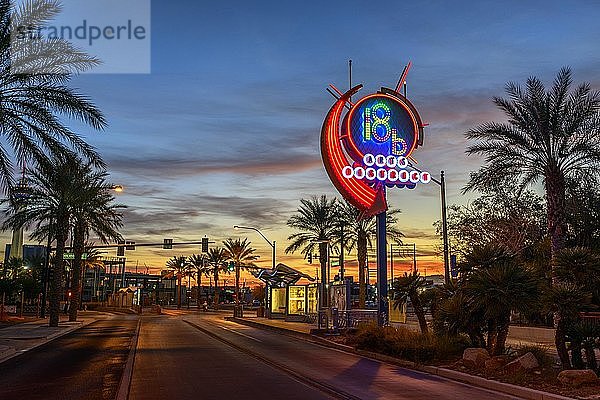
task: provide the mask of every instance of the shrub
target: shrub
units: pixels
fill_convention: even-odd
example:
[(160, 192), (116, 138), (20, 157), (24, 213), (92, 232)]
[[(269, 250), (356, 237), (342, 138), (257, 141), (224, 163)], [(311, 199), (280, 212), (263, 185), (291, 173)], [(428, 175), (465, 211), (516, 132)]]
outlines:
[(424, 334), (401, 327), (397, 328), (391, 327), (380, 327), (373, 323), (360, 326), (349, 338), (349, 343), (359, 349), (375, 352), (419, 363), (428, 362), (435, 360), (444, 360), (459, 356), (468, 345), (468, 340), (460, 336), (438, 336), (431, 334)]

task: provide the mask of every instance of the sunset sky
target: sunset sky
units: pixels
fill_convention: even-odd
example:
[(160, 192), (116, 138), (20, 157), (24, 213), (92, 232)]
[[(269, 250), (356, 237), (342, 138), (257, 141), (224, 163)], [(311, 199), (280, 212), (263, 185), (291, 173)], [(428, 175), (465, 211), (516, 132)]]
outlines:
[[(277, 241), (277, 260), (314, 275), (316, 264), (310, 266), (298, 255), (283, 254), (291, 231), (285, 223), (305, 197), (322, 194), (337, 195), (322, 166), (319, 150), (319, 135), (323, 119), (334, 99), (324, 90), (330, 82), (342, 89), (348, 88), (347, 61), (353, 59), (353, 83), (364, 83), (363, 96), (384, 86), (394, 86), (404, 65), (410, 60), (414, 63), (408, 77), (408, 95), (427, 124), (424, 145), (413, 154), (422, 167), (437, 175), (441, 169), (447, 172), (448, 204), (465, 203), (471, 198), (460, 194), (470, 171), (477, 169), (482, 160), (466, 157), (464, 131), (482, 122), (504, 118), (492, 105), (491, 96), (502, 95), (506, 81), (522, 82), (532, 74), (549, 83), (562, 66), (572, 66), (575, 82), (589, 81), (595, 89), (600, 88), (600, 4), (596, 1), (374, 1), (197, 1), (152, 1), (151, 42), (151, 74), (86, 74), (73, 82), (105, 112), (111, 126), (102, 134), (80, 126), (80, 133), (99, 149), (108, 163), (112, 180), (126, 188), (117, 201), (126, 205), (123, 234), (127, 239), (142, 242), (198, 240), (205, 235), (218, 242), (228, 237), (248, 237), (260, 255), (260, 265), (271, 264), (270, 248), (255, 232), (234, 232), (233, 224), (259, 227), (268, 238)], [(420, 269), (430, 274), (442, 261), (433, 254), (438, 240), (432, 224), (440, 218), (439, 187), (430, 183), (412, 191), (389, 190), (390, 206), (402, 209), (399, 225), (407, 243), (417, 243)], [(127, 254), (128, 265), (160, 269), (171, 256), (199, 252), (199, 246), (169, 250), (143, 248)], [(349, 275), (357, 275), (352, 252)], [(2, 237), (10, 243), (9, 232)]]

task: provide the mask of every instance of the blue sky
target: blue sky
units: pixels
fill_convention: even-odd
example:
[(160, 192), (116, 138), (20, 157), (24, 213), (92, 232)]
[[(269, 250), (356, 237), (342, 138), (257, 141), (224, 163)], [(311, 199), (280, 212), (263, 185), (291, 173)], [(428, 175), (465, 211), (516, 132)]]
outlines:
[[(449, 204), (469, 201), (459, 193), (470, 171), (479, 167), (481, 160), (465, 157), (464, 131), (484, 121), (503, 119), (493, 106), (490, 97), (502, 94), (506, 81), (522, 82), (533, 74), (549, 83), (562, 66), (572, 66), (575, 82), (589, 81), (597, 90), (600, 86), (600, 3), (593, 1), (420, 1), (410, 2), (388, 1), (367, 2), (353, 1), (152, 1), (151, 49), (152, 74), (86, 74), (73, 82), (104, 110), (111, 126), (101, 135), (81, 126), (81, 131), (106, 157), (113, 180), (127, 189), (118, 199), (127, 206), (124, 235), (139, 242), (160, 241), (166, 237), (182, 240), (196, 240), (204, 234), (218, 241), (237, 234), (230, 228), (235, 224), (256, 226), (278, 242), (278, 259), (294, 266), (309, 266), (282, 253), (290, 232), (284, 224), (298, 206), (298, 199), (316, 194), (336, 195), (320, 163), (319, 136), (322, 120), (333, 100), (324, 88), (330, 83), (347, 88), (347, 59), (354, 61), (354, 83), (364, 83), (363, 96), (383, 86), (394, 86), (405, 63), (412, 59), (413, 67), (408, 77), (408, 95), (428, 124), (424, 146), (413, 153), (423, 167), (433, 172), (446, 169), (449, 181)], [(403, 209), (399, 226), (407, 234), (407, 242), (416, 242), (424, 255), (432, 251), (435, 238), (432, 223), (439, 218), (438, 187), (429, 185), (410, 192), (395, 191), (388, 196), (392, 206)], [(158, 267), (174, 254), (158, 249), (132, 252), (127, 259)], [(269, 247), (260, 237), (247, 232), (266, 265), (270, 264)], [(423, 257), (423, 264), (436, 263), (432, 257)], [(195, 249), (182, 249), (181, 254), (190, 254)]]

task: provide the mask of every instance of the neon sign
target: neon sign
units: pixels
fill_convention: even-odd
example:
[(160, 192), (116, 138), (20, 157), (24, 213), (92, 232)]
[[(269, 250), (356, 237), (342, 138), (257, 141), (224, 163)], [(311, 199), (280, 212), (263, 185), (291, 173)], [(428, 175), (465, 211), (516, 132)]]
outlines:
[[(396, 91), (384, 88), (379, 92), (365, 96), (355, 103), (351, 102), (350, 98), (361, 89), (361, 84), (343, 94), (331, 86), (339, 94), (339, 98), (330, 110), (324, 122), (321, 137), (321, 152), (326, 170), (332, 182), (345, 199), (362, 211), (365, 218), (387, 210), (387, 205), (385, 195), (386, 187), (415, 188), (418, 183), (426, 184), (431, 181), (431, 175), (427, 172), (418, 170), (413, 167), (414, 160), (411, 155), (416, 148), (423, 143), (423, 124), (415, 108), (406, 98)], [(350, 109), (343, 117), (344, 108)]]

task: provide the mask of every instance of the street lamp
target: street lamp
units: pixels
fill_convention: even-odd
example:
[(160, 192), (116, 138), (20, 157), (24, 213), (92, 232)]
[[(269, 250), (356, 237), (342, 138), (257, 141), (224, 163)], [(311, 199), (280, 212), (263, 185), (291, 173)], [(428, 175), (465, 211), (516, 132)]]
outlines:
[[(438, 180), (432, 177), (431, 176), (431, 181), (439, 185), (440, 186), (441, 206), (442, 226), (443, 244), (444, 266), (444, 271), (445, 283), (450, 284), (449, 252), (447, 220), (445, 175), (443, 169), (440, 173), (440, 179)], [(419, 168), (415, 167), (412, 163), (409, 163), (409, 166), (413, 169), (419, 172), (423, 172)]]
[[(271, 246), (272, 250), (272, 269), (275, 270), (276, 266), (276, 241), (271, 241), (258, 229), (254, 227), (248, 227), (244, 226), (234, 225), (233, 229), (238, 230), (242, 229), (245, 230), (251, 230), (256, 232)], [(266, 292), (265, 296), (266, 298), (266, 302), (267, 316), (270, 316), (271, 306), (271, 297), (268, 282), (265, 282), (266, 286)]]
[(400, 249), (407, 247), (412, 247), (413, 253), (413, 271), (415, 272), (417, 271), (416, 250), (416, 243), (408, 244), (393, 244), (393, 242), (390, 246), (390, 259), (391, 279), (392, 283), (394, 279), (394, 260), (393, 258), (396, 251), (399, 256), (403, 257), (404, 255), (400, 253)]

